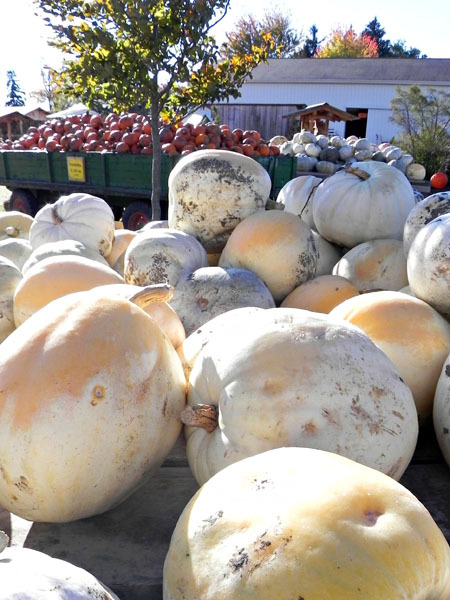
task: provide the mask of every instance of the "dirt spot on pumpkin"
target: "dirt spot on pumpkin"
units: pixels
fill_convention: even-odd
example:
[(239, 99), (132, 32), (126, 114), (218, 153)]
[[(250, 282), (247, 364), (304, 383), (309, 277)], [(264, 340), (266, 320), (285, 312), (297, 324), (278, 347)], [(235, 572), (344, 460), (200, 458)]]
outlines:
[(248, 554), (245, 550), (245, 548), (242, 548), (234, 554), (230, 559), (228, 563), (234, 573), (244, 568), (248, 564), (249, 558)]
[(304, 433), (311, 434), (311, 435), (316, 433), (317, 429), (317, 427), (313, 421), (306, 422), (308, 423), (303, 424), (302, 429)]
[(20, 478), (14, 484), (16, 488), (23, 492), (31, 492), (31, 487), (26, 477), (24, 476), (20, 476)]

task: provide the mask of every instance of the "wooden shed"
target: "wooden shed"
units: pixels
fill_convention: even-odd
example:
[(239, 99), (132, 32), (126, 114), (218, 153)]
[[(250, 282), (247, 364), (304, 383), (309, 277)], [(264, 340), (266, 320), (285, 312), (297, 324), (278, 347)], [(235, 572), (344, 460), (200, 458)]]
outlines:
[(40, 107), (34, 107), (20, 106), (18, 107), (5, 107), (5, 109), (0, 112), (0, 137), (4, 139), (16, 139), (25, 133), (30, 126), (35, 126), (43, 123), (46, 119), (48, 112)]
[[(337, 108), (326, 103), (315, 104), (282, 116), (283, 118), (292, 120), (292, 130), (300, 129), (309, 131), (318, 134), (328, 135), (329, 131), (329, 122), (351, 121), (359, 119), (358, 116)], [(300, 127), (294, 127), (295, 120), (300, 122)]]

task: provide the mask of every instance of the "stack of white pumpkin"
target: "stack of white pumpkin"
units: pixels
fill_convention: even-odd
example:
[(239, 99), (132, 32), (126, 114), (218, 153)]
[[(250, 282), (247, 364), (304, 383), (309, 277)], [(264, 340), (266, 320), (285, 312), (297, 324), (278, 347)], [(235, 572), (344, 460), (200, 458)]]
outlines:
[(405, 152), (398, 146), (385, 142), (378, 144), (372, 143), (366, 138), (359, 138), (353, 134), (346, 138), (336, 135), (329, 137), (322, 134), (317, 135), (307, 130), (303, 130), (294, 134), (290, 141), (284, 136), (274, 136), (269, 143), (279, 146), (281, 155), (297, 156), (297, 173), (315, 171), (324, 175), (331, 175), (344, 165), (369, 160), (384, 162), (398, 169), (410, 179), (419, 181), (425, 179), (426, 171), (424, 166), (414, 162), (413, 156)]

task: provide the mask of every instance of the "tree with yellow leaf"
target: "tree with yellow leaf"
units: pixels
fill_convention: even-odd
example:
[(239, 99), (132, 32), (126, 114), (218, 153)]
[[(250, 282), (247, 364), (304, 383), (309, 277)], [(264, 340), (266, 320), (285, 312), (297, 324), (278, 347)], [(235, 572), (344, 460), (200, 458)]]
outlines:
[(210, 31), (228, 12), (230, 0), (34, 0), (40, 12), (53, 32), (52, 44), (68, 56), (61, 73), (61, 87), (68, 94), (82, 99), (89, 107), (106, 110), (150, 112), (153, 135), (153, 171), (152, 208), (153, 220), (161, 219), (160, 195), (161, 191), (161, 144), (159, 136), (159, 123), (162, 116), (172, 120), (211, 102), (239, 96), (240, 87), (256, 65), (265, 60), (272, 45), (270, 36), (266, 36), (261, 46), (253, 46), (250, 52), (225, 60), (221, 60), (218, 46)]

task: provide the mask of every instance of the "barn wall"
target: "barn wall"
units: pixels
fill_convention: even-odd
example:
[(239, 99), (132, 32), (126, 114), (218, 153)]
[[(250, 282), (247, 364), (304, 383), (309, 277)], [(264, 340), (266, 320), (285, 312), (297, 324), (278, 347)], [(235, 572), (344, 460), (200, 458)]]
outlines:
[(238, 128), (245, 130), (257, 130), (264, 139), (268, 140), (275, 135), (286, 135), (288, 138), (290, 134), (290, 124), (288, 119), (282, 119), (283, 115), (293, 112), (297, 110), (297, 105), (245, 104), (229, 104), (215, 105), (214, 110), (217, 114), (219, 122), (223, 124), (227, 124), (231, 129)]

